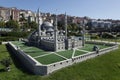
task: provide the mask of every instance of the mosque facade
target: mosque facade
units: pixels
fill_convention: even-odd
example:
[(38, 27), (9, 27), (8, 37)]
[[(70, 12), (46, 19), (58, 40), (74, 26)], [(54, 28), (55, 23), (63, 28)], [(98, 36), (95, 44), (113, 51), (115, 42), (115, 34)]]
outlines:
[(38, 25), (39, 23), (38, 29), (30, 34), (28, 38), (28, 44), (32, 46), (35, 46), (48, 51), (56, 51), (56, 52), (60, 51), (69, 50), (75, 48), (79, 48), (83, 47), (84, 40), (83, 40), (84, 38), (72, 36), (68, 37), (67, 34), (67, 16), (65, 13), (65, 30), (58, 30), (57, 27), (58, 27), (57, 24), (57, 16), (56, 14), (55, 25), (54, 27), (53, 24), (47, 21), (42, 21), (39, 11), (38, 12)]

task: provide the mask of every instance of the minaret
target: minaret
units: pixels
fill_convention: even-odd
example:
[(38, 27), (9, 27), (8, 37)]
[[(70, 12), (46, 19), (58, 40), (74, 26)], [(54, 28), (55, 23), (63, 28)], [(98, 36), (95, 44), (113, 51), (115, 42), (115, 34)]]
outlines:
[(58, 43), (57, 45), (58, 42), (57, 37), (57, 30), (58, 32), (57, 27), (57, 16), (56, 14), (55, 22), (54, 35), (54, 51), (57, 51), (58, 47)]
[(38, 45), (39, 47), (41, 33), (41, 26), (42, 22), (41, 17), (39, 10), (39, 8), (37, 12), (37, 16), (38, 28)]
[(65, 11), (65, 39), (67, 39), (67, 16)]
[(37, 16), (38, 28), (38, 34), (39, 38), (41, 36), (40, 32), (41, 34), (41, 16), (39, 10), (39, 8), (37, 12)]
[(85, 42), (85, 21), (83, 19), (82, 26), (82, 33), (83, 31), (82, 36), (82, 46), (84, 46)]

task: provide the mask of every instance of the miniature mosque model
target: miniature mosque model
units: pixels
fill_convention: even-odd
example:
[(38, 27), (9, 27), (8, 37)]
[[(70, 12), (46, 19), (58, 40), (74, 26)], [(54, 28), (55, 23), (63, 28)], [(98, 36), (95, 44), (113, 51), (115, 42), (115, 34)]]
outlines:
[(60, 51), (69, 50), (75, 48), (80, 48), (84, 46), (84, 38), (72, 36), (68, 37), (67, 34), (67, 16), (65, 13), (65, 30), (58, 30), (57, 27), (57, 16), (56, 14), (55, 22), (55, 26), (53, 26), (53, 24), (47, 21), (43, 21), (39, 12), (39, 9), (38, 11), (38, 17), (37, 15), (38, 23), (38, 29), (30, 34), (28, 38), (28, 44), (31, 46), (35, 46), (42, 49), (49, 51), (53, 51), (57, 52)]

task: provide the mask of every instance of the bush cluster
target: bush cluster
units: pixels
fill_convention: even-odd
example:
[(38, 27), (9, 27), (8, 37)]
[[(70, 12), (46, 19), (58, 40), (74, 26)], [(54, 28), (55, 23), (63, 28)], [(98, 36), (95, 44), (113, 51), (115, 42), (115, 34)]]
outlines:
[(29, 32), (2, 32), (1, 35), (1, 37), (19, 37), (20, 39), (20, 37), (24, 38), (28, 36), (29, 34)]
[(0, 42), (5, 41), (15, 41), (19, 39), (16, 37), (1, 37), (0, 40)]
[(31, 33), (27, 32), (2, 32), (0, 35), (0, 42), (3, 41), (14, 41), (19, 39), (20, 38), (27, 38), (27, 36)]
[(102, 38), (104, 38), (111, 39), (112, 37), (112, 39), (115, 38), (113, 35), (107, 33), (103, 33), (105, 34), (102, 34)]

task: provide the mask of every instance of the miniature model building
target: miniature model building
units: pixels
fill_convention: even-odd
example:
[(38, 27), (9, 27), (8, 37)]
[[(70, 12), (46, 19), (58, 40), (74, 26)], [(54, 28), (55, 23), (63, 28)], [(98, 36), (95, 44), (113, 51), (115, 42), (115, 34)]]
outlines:
[(57, 51), (55, 52), (60, 51), (67, 50), (75, 48), (80, 48), (82, 47), (84, 42), (82, 41), (84, 41), (83, 38), (79, 37), (73, 37), (75, 36), (67, 37), (67, 16), (65, 13), (65, 30), (58, 30), (57, 27), (57, 15), (55, 21), (55, 26), (53, 26), (53, 24), (47, 21), (42, 21), (42, 19), (38, 10), (38, 25), (39, 23), (38, 29), (29, 35), (28, 40), (28, 44), (34, 46), (41, 48), (45, 50), (52, 51)]

